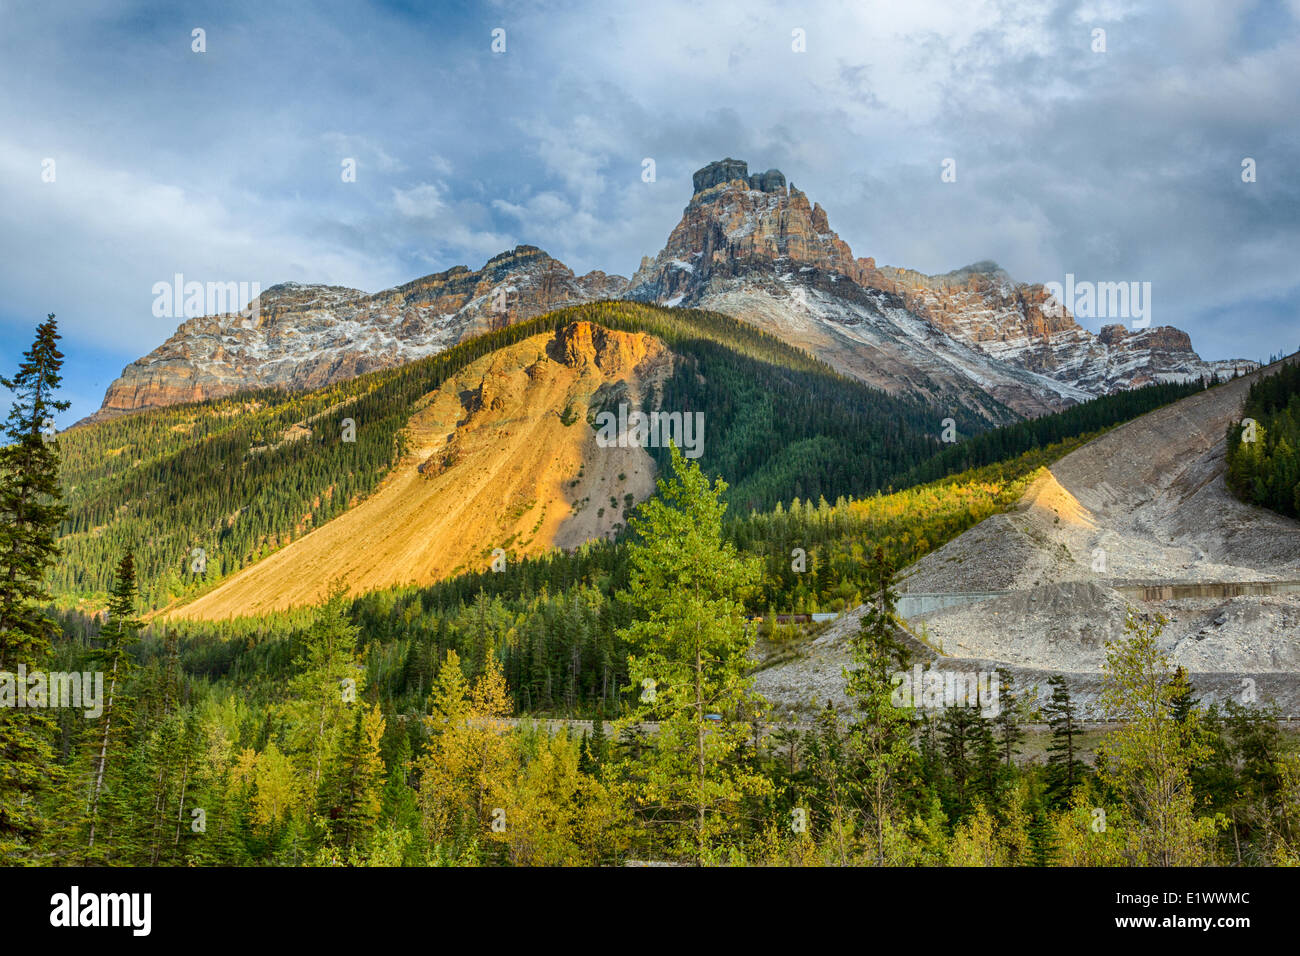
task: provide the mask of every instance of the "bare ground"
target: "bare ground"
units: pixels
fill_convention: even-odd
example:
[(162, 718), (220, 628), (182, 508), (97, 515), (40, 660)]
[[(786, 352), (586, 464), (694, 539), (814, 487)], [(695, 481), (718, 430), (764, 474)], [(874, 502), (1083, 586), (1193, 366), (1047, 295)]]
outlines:
[(671, 367), (672, 355), (658, 340), (641, 334), (609, 332), (578, 322), (560, 344), (560, 335), (541, 334), (477, 360), (425, 398), (408, 426), (411, 452), (374, 494), (333, 520), (238, 573), (208, 593), (168, 614), (180, 619), (225, 619), (320, 602), (333, 580), (345, 580), (350, 594), (409, 583), (429, 584), (462, 570), (487, 570), (495, 547), (504, 548), (512, 558), (576, 544), (609, 533), (623, 518), (627, 494), (637, 503), (654, 492), (654, 462), (643, 448), (597, 447), (594, 431), (583, 423), (597, 388), (622, 382), (634, 403), (645, 388), (654, 388)]
[[(1064, 672), (1088, 713), (1095, 718), (1106, 641), (1122, 638), (1127, 601), (1114, 587), (1144, 582), (1208, 583), (1300, 580), (1300, 523), (1236, 500), (1224, 485), (1226, 428), (1236, 422), (1253, 374), (1163, 408), (1116, 429), (1063, 458), (1029, 488), (1014, 512), (993, 516), (914, 564), (902, 574), (901, 590), (943, 592), (1007, 590), (1013, 593), (985, 601), (935, 611), (912, 619), (910, 625), (941, 653), (939, 668), (976, 670), (1009, 664), (1025, 684), (1043, 683), (1051, 673)], [(1300, 714), (1300, 594), (1137, 602), (1139, 614), (1169, 618), (1160, 640), (1164, 652), (1191, 673), (1197, 690), (1207, 699), (1242, 698), (1253, 688), (1260, 703), (1272, 699), (1286, 714)], [(844, 702), (841, 668), (848, 662), (847, 639), (857, 625), (855, 611), (804, 647), (794, 659), (758, 672), (758, 686), (775, 701), (806, 708), (812, 698)]]

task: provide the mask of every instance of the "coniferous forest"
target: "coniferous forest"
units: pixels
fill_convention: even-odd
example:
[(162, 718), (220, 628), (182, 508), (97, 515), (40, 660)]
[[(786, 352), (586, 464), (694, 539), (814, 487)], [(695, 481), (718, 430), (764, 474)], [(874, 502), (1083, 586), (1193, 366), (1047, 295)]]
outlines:
[(1293, 362), (1281, 366), (1277, 371), (1252, 385), (1239, 422), (1230, 426), (1227, 432), (1228, 485), (1242, 500), (1265, 507), (1291, 517), (1300, 517), (1300, 365)]
[[(6, 385), (15, 396), (0, 457), (0, 668), (100, 673), (109, 688), (98, 714), (0, 707), (0, 853), (8, 863), (55, 865), (606, 865), (637, 861), (745, 865), (1300, 865), (1300, 760), (1266, 704), (1197, 707), (1197, 688), (1159, 647), (1163, 619), (1131, 614), (1125, 639), (1108, 647), (1101, 694), (1108, 711), (1131, 716), (1106, 731), (1085, 726), (1064, 679), (1030, 687), (999, 671), (1000, 712), (898, 705), (893, 676), (920, 662), (923, 643), (895, 615), (897, 572), (985, 518), (1011, 507), (1044, 467), (1109, 427), (1191, 392), (1162, 385), (979, 435), (963, 456), (929, 436), (935, 413), (844, 382), (806, 356), (722, 316), (615, 305), (570, 310), (473, 340), (433, 359), (305, 395), (250, 393), (215, 402), (143, 413), (53, 436), (42, 425), (58, 405), (61, 359), (52, 315)], [(578, 315), (659, 335), (690, 360), (673, 398), (718, 419), (716, 444), (697, 462), (669, 449), (656, 495), (636, 508), (619, 538), (513, 563), (508, 569), (348, 598), (340, 581), (321, 606), (215, 623), (172, 622), (148, 612), (185, 589), (182, 557), (219, 526), (232, 533), (213, 548), (230, 572), (292, 536), (307, 506), (321, 521), (373, 487), (401, 451), (401, 426), (412, 404), (461, 361)], [(799, 639), (773, 612), (836, 611), (864, 607), (844, 676), (851, 708), (778, 713), (754, 688), (757, 648)], [(341, 419), (342, 412), (383, 426), (349, 448), (311, 440), (277, 446), (276, 435), (297, 422)], [(1247, 408), (1278, 430), (1279, 393), (1261, 389)], [(700, 382), (725, 382), (727, 399), (712, 398)], [(789, 457), (760, 454), (769, 441)]]

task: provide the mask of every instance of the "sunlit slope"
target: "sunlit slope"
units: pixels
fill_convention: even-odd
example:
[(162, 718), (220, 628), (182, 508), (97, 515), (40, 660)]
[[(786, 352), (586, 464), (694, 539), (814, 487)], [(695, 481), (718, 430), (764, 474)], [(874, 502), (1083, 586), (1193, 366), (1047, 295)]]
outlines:
[[(151, 410), (71, 429), (58, 437), (68, 517), (60, 533), (61, 559), (51, 584), (57, 601), (101, 609), (117, 562), (128, 548), (134, 551), (144, 611), (182, 605), (329, 523), (396, 480), (405, 461), (446, 439), (452, 428), (418, 440), (411, 423), (436, 391), (488, 356), (579, 323), (655, 339), (675, 357), (653, 402), (660, 410), (703, 415), (708, 428), (698, 461), (709, 474), (726, 476), (733, 514), (770, 508), (782, 500), (868, 494), (893, 482), (896, 475), (929, 459), (939, 447), (938, 423), (951, 414), (961, 435), (973, 434), (980, 424), (963, 411), (929, 407), (877, 392), (740, 320), (714, 313), (605, 301), (559, 311), (473, 338), (427, 359), (300, 394), (262, 390), (208, 402)], [(599, 497), (575, 486), (593, 505), (556, 533), (561, 545), (607, 531), (600, 510), (619, 511), (634, 488), (602, 488)], [(548, 410), (581, 432), (579, 410), (568, 406), (567, 396), (536, 393), (524, 403), (528, 416)], [(634, 401), (627, 382), (609, 380), (598, 385), (602, 411)], [(502, 538), (530, 539), (537, 514), (529, 524), (502, 526)], [(522, 484), (518, 500), (503, 506), (506, 514), (534, 497)], [(660, 470), (668, 458), (665, 448), (649, 448)], [(474, 391), (479, 382), (460, 383), (452, 392)], [(518, 463), (534, 452), (521, 448), (510, 459)], [(341, 440), (351, 421), (356, 441)], [(504, 429), (500, 439), (512, 443), (517, 433)], [(469, 406), (459, 402), (459, 418), (469, 418)]]
[(408, 453), (376, 493), (342, 515), (235, 575), (207, 594), (169, 614), (182, 619), (222, 619), (319, 602), (333, 581), (344, 581), (352, 594), (405, 583), (428, 584), (462, 570), (487, 568), (497, 547), (513, 558), (577, 544), (615, 531), (629, 503), (642, 500), (654, 490), (654, 464), (643, 448), (599, 448), (587, 420), (593, 397), (602, 386), (623, 385), (632, 404), (654, 391), (671, 369), (673, 357), (661, 342), (645, 334), (610, 331), (583, 321), (494, 352), (469, 365), (427, 396), (408, 424)]

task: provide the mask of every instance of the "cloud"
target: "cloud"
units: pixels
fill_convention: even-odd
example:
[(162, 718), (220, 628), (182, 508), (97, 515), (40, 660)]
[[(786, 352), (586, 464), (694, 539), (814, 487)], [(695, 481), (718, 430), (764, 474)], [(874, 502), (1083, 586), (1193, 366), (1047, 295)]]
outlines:
[[(430, 11), (392, 2), (276, 9), (248, 0), (188, 12), (155, 0), (7, 7), (0, 37), (0, 283), (0, 343), (13, 355), (36, 317), (58, 311), (69, 348), (96, 376), (156, 347), (173, 329), (149, 313), (151, 284), (179, 272), (205, 279), (328, 282), (375, 290), (462, 263), (473, 267), (519, 241), (539, 245), (580, 273), (595, 268), (626, 274), (659, 249), (689, 199), (691, 171), (726, 155), (780, 170), (828, 211), (832, 225), (859, 255), (935, 273), (992, 257), (1022, 281), (1048, 281), (1064, 275), (1152, 281), (1156, 321), (1183, 326), (1206, 356), (1257, 355), (1296, 344), (1294, 249), (1300, 247), (1300, 139), (1292, 101), (1300, 82), (1299, 4), (977, 0), (788, 4), (767, 0), (612, 5), (589, 0)], [(201, 20), (208, 33), (208, 53), (192, 53), (189, 30)], [(490, 29), (508, 29), (507, 53), (492, 53)], [(57, 183), (40, 182), (41, 159), (57, 159)], [(1240, 160), (1257, 160), (1258, 182), (1241, 183)], [(957, 160), (957, 182), (940, 182), (942, 159)], [(1106, 53), (1092, 52), (1092, 29), (1106, 29)], [(357, 159), (356, 182), (341, 180), (343, 159)], [(642, 159), (655, 159), (656, 181), (642, 182)], [(792, 49), (792, 30), (804, 30), (806, 52)]]

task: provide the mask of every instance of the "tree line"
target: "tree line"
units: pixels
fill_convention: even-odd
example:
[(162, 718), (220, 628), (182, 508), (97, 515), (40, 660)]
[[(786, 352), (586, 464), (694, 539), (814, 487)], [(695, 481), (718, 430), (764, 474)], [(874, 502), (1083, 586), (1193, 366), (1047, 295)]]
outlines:
[(1244, 403), (1241, 422), (1228, 425), (1226, 440), (1228, 469), (1225, 482), (1239, 498), (1294, 518), (1300, 518), (1300, 363), (1291, 362), (1252, 384)]

